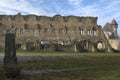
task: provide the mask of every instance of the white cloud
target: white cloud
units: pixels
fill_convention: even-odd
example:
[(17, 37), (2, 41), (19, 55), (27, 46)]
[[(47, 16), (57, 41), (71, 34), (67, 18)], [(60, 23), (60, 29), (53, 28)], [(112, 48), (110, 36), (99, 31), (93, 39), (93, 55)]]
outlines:
[[(97, 16), (98, 18), (98, 24), (101, 24), (102, 26), (109, 20), (113, 19), (114, 18), (118, 18), (119, 16), (120, 9), (119, 11), (120, 8), (119, 5), (120, 4), (120, 0), (110, 0), (106, 2), (106, 0), (99, 0), (98, 2), (99, 4), (92, 2), (94, 3), (90, 5), (90, 4), (85, 5), (87, 6), (83, 6), (82, 2), (84, 1), (82, 0), (69, 0), (69, 3), (74, 7), (74, 11), (71, 11), (71, 12), (74, 16), (75, 13), (75, 15), (84, 16)], [(70, 13), (70, 11), (68, 12)]]
[[(116, 20), (117, 21), (120, 23), (120, 0), (106, 0), (108, 1), (104, 0), (100, 0), (97, 2), (93, 2), (93, 4), (89, 4), (89, 3), (85, 5), (83, 4), (83, 0), (69, 0), (69, 4), (74, 7), (74, 10), (72, 11), (65, 11), (70, 13), (69, 14), (71, 13), (72, 15), (87, 16), (94, 16), (98, 17), (98, 24), (103, 26), (107, 23), (105, 22), (111, 22), (114, 17)], [(119, 26), (118, 29), (119, 30), (120, 30)], [(119, 34), (120, 36), (120, 33), (118, 30)]]
[(77, 6), (81, 4), (83, 0), (68, 0), (70, 4)]
[[(32, 5), (33, 4), (26, 0), (1, 0), (0, 3), (0, 7), (1, 7), (0, 10), (1, 11), (4, 13), (9, 14), (14, 14), (18, 12), (22, 12), (24, 15), (24, 13), (33, 14), (37, 14), (38, 15), (43, 14), (47, 14), (46, 11), (41, 8), (35, 7)], [(1, 8), (4, 8), (4, 10), (2, 9)]]
[[(120, 1), (119, 0), (115, 1), (117, 0), (111, 0), (111, 3), (109, 0), (108, 5), (107, 4), (103, 10), (101, 8), (102, 13), (102, 17), (103, 19), (105, 18), (109, 20), (114, 18), (117, 19), (115, 18), (120, 18), (120, 14), (119, 16), (120, 10), (119, 11), (120, 7), (119, 8)], [(103, 22), (104, 21), (106, 20), (103, 20)], [(100, 16), (100, 15), (99, 14), (99, 16)]]
[[(101, 0), (93, 1), (90, 5), (88, 1), (85, 5), (84, 2), (87, 0), (67, 0), (66, 3), (62, 3), (62, 0), (56, 1), (58, 0), (52, 1), (54, 0), (49, 1), (51, 0), (0, 0), (0, 14), (18, 14), (16, 13), (21, 12), (23, 14), (28, 14), (45, 15), (49, 15), (49, 16), (57, 14), (57, 13), (63, 15), (67, 15), (84, 16), (91, 16), (98, 17), (98, 24), (102, 25), (103, 27), (106, 22), (111, 22), (112, 19), (115, 18), (119, 25), (120, 21), (120, 0)], [(66, 5), (70, 6), (70, 8), (65, 9)], [(47, 1), (50, 2), (52, 3), (47, 3)], [(60, 5), (59, 4), (59, 3), (63, 5), (62, 6)], [(118, 29), (119, 31), (120, 29), (120, 28)], [(36, 5), (37, 3), (37, 7)], [(44, 4), (45, 3), (47, 4)], [(120, 32), (119, 33), (120, 35)]]

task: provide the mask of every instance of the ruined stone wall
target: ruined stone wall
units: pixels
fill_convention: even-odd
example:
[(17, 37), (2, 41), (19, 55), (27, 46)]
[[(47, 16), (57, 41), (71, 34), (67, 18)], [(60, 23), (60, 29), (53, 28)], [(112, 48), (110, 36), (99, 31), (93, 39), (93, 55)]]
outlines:
[(87, 30), (90, 30), (91, 35), (93, 35), (93, 28), (97, 28), (97, 18), (95, 17), (82, 17), (70, 16), (66, 16), (56, 15), (52, 17), (43, 16), (29, 15), (24, 15), (19, 14), (15, 15), (0, 15), (0, 23), (3, 25), (7, 26), (6, 31), (7, 32), (11, 32), (15, 33), (17, 38), (24, 39), (24, 37), (26, 41), (26, 38), (35, 38), (39, 40), (46, 40), (51, 41), (55, 40), (56, 41), (60, 40), (68, 42), (78, 38), (79, 36), (80, 38), (80, 29), (83, 29), (83, 34), (86, 35), (87, 35)]
[(119, 38), (115, 38), (114, 40), (114, 38), (112, 39), (110, 38), (106, 31), (104, 31), (105, 36), (109, 43), (111, 47), (115, 50), (120, 51), (120, 39)]
[(113, 49), (118, 50), (120, 50), (120, 39), (109, 39), (109, 41)]
[[(86, 40), (95, 46), (93, 46), (94, 49), (96, 44), (98, 41), (102, 41), (105, 43), (103, 44), (108, 44), (102, 31), (101, 26), (97, 25), (97, 17), (88, 17), (70, 16), (66, 16), (56, 15), (52, 17), (45, 16), (29, 15), (21, 15), (20, 13), (16, 15), (0, 15), (0, 27), (5, 27), (1, 30), (5, 33), (4, 34), (9, 32), (17, 34), (16, 35), (16, 44), (21, 44), (25, 47), (27, 44), (27, 43), (31, 42), (35, 43), (32, 45), (37, 46), (39, 46), (41, 40), (42, 41), (47, 41), (51, 44), (55, 44), (70, 45), (77, 41), (78, 42), (80, 42)], [(91, 48), (91, 45), (88, 45), (89, 49)]]

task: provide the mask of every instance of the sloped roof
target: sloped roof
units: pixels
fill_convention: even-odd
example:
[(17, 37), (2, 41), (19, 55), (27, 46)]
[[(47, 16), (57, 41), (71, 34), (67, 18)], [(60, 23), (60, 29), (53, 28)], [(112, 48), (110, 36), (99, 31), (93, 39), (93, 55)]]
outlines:
[(113, 25), (118, 25), (115, 19), (113, 19), (111, 23)]
[(104, 31), (108, 31), (111, 32), (112, 31), (112, 27), (110, 23), (108, 21), (103, 28)]

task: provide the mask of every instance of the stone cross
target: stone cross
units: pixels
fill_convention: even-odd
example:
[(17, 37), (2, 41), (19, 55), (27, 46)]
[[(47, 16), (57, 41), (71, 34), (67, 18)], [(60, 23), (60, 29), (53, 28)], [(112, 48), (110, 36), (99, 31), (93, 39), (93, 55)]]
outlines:
[(5, 36), (5, 50), (4, 63), (3, 65), (7, 76), (10, 77), (15, 77), (19, 75), (20, 74), (20, 70), (17, 66), (17, 60), (16, 53), (15, 40), (15, 34), (11, 33), (7, 33)]

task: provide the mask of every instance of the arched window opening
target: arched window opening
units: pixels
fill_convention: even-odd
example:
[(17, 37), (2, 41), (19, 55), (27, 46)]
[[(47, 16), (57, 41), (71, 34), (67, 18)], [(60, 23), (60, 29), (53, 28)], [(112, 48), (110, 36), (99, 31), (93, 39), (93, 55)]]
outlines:
[(94, 37), (95, 36), (97, 35), (97, 31), (95, 29), (93, 32)]
[(80, 35), (83, 35), (83, 29), (80, 29)]
[(40, 30), (41, 29), (41, 25), (39, 24), (37, 24), (37, 28)]
[(90, 30), (88, 28), (87, 33), (87, 35), (90, 35)]

